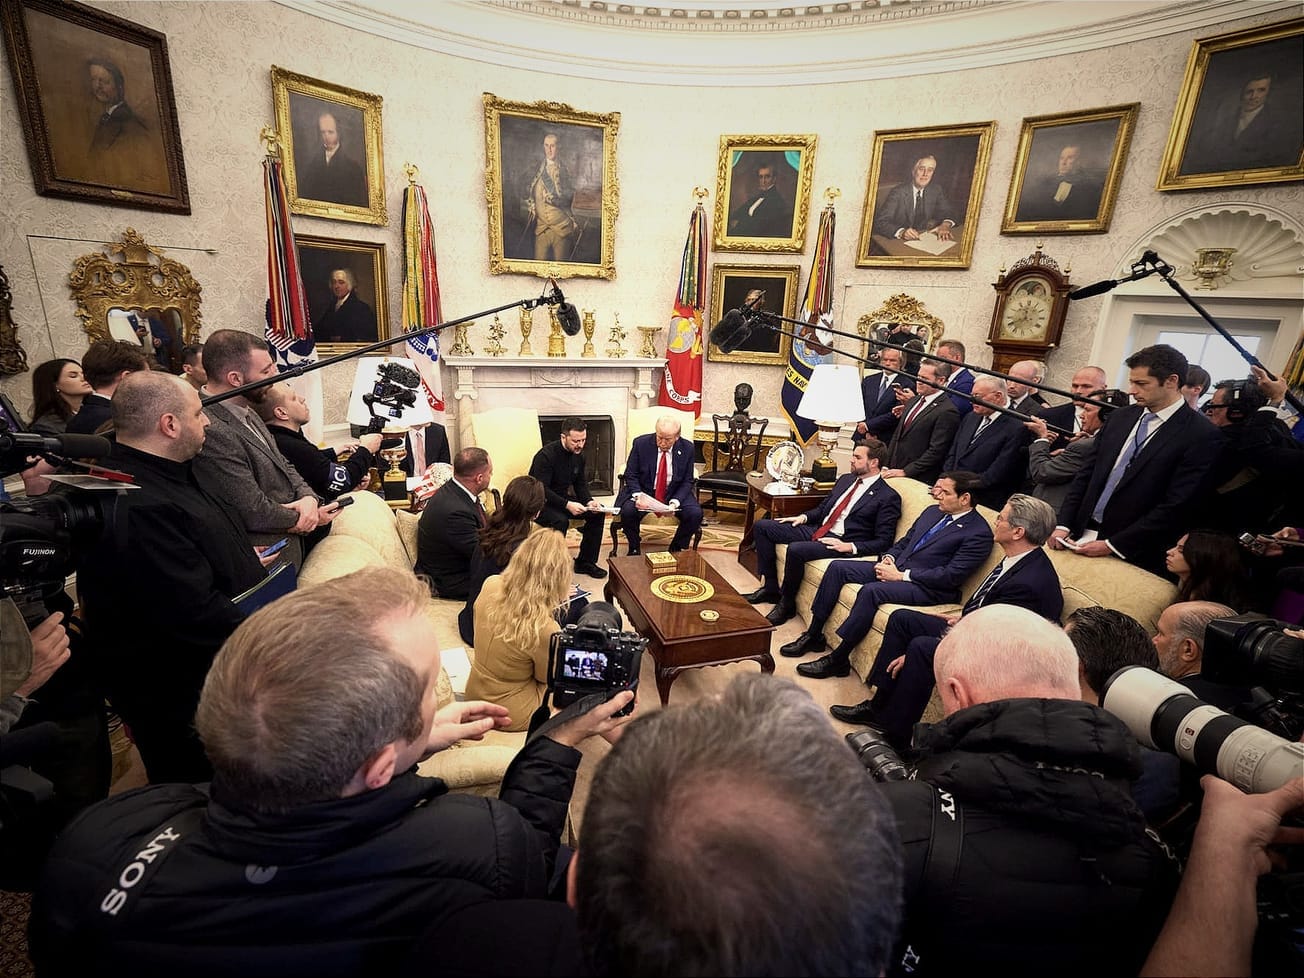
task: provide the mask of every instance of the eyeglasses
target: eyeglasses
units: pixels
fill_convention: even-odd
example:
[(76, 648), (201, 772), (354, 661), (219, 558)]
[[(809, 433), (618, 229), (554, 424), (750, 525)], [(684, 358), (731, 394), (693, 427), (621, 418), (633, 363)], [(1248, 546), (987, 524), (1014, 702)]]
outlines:
[(994, 517), (994, 522), (999, 523), (1009, 523), (1009, 519), (1005, 515), (1004, 513), (999, 513)]
[(1211, 404), (1213, 403), (1204, 405), (1201, 409), (1202, 413), (1209, 414), (1217, 410), (1226, 409), (1231, 405), (1221, 404)]

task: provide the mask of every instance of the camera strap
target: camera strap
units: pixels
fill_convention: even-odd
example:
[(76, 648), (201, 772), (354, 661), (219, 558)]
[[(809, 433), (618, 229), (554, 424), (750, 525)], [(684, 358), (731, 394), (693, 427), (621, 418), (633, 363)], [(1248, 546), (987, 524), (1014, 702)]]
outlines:
[[(545, 687), (543, 697), (540, 705), (532, 715), (527, 728), (527, 742), (549, 718), (551, 713), (550, 702), (552, 697), (551, 680)], [(548, 659), (547, 676), (552, 677), (554, 673), (556, 654), (555, 644), (550, 641), (548, 651)]]
[(919, 881), (919, 890), (910, 901), (911, 905), (925, 909), (907, 922), (899, 947), (903, 950), (899, 970), (909, 974), (918, 970), (948, 917), (945, 911), (950, 893), (958, 876), (963, 845), (964, 829), (963, 811), (952, 794), (926, 782), (932, 799), (929, 840)]

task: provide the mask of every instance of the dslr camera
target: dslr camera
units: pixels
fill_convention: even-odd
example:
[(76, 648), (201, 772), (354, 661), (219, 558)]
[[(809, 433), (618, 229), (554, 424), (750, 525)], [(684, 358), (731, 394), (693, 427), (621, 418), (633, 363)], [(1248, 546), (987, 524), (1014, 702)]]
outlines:
[[(569, 625), (551, 638), (548, 685), (555, 707), (565, 707), (588, 695), (602, 692), (607, 700), (624, 689), (637, 689), (642, 655), (648, 641), (636, 633), (620, 631), (621, 619), (616, 607), (607, 602), (591, 602), (577, 622)], [(633, 702), (614, 715), (623, 717), (633, 711)]]

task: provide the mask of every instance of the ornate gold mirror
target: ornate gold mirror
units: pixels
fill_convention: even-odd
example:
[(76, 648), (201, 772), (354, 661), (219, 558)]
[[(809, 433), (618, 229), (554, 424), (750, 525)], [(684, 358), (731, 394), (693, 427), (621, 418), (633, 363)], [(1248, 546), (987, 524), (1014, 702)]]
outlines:
[(108, 339), (139, 343), (162, 367), (176, 374), (180, 369), (182, 347), (199, 341), (201, 321), (201, 288), (185, 265), (164, 256), (160, 250), (148, 245), (134, 228), (127, 228), (120, 243), (109, 244), (106, 253), (94, 253), (77, 258), (69, 278), (69, 288), (76, 305), (76, 311), (91, 342)]
[(940, 319), (926, 311), (922, 302), (905, 293), (899, 293), (890, 297), (877, 309), (860, 317), (857, 323), (857, 333), (865, 339), (860, 351), (862, 356), (869, 357), (872, 351), (869, 340), (886, 341), (892, 333), (902, 328), (909, 329), (924, 346), (927, 352), (933, 352), (944, 333), (945, 325)]

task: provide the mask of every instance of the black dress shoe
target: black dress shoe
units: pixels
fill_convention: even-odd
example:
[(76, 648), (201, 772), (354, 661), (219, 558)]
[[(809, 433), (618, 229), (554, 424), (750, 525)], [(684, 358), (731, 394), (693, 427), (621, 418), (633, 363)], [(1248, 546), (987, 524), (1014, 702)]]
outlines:
[(765, 617), (771, 623), (777, 626), (781, 625), (796, 616), (796, 610), (794, 606), (786, 601), (780, 600)]
[(836, 677), (844, 677), (850, 675), (850, 666), (849, 659), (840, 661), (836, 660), (833, 654), (829, 654), (811, 662), (798, 664), (797, 670), (799, 674), (808, 678), (821, 679)]
[(582, 562), (576, 561), (574, 565), (574, 569), (576, 573), (583, 574), (590, 577), (601, 579), (607, 577), (607, 572), (602, 568), (591, 562)]
[(870, 726), (881, 730), (883, 726), (882, 720), (871, 700), (867, 699), (856, 705), (850, 706), (834, 705), (830, 707), (831, 715), (842, 722)]
[(826, 648), (826, 642), (821, 631), (813, 634), (809, 629), (800, 635), (794, 641), (784, 645), (780, 649), (780, 655), (787, 657), (799, 657), (812, 652), (823, 652)]
[(773, 603), (777, 602), (781, 599), (782, 593), (778, 588), (769, 588), (762, 586), (761, 588), (753, 592), (744, 595), (744, 599), (750, 604), (769, 603)]
[(627, 552), (627, 556), (636, 556), (641, 555), (641, 549), (638, 547), (630, 547)]

